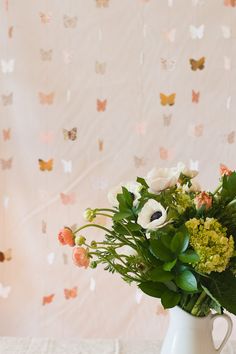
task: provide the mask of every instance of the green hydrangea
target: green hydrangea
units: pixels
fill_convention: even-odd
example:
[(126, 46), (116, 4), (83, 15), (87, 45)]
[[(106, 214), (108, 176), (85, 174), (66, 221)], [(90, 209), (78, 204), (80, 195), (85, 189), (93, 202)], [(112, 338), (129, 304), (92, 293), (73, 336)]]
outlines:
[(176, 205), (178, 213), (180, 214), (184, 213), (187, 208), (192, 206), (193, 205), (193, 201), (190, 196), (190, 195), (184, 192), (180, 191), (176, 196)]
[(216, 219), (212, 218), (206, 218), (206, 220), (193, 218), (186, 222), (186, 226), (189, 232), (190, 236), (190, 244), (200, 257), (200, 261), (195, 265), (196, 270), (208, 274), (212, 272), (221, 272), (225, 270), (234, 251), (234, 241), (232, 236), (228, 237), (226, 233), (227, 229), (220, 224)]

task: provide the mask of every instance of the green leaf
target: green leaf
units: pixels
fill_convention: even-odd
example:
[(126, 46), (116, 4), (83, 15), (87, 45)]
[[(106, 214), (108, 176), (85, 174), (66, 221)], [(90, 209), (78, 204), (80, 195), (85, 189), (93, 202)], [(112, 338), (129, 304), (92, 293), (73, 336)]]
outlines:
[(127, 210), (126, 212), (119, 212), (115, 214), (114, 213), (113, 220), (115, 221), (119, 221), (123, 219), (130, 218), (128, 217), (132, 216), (132, 212)]
[(221, 194), (224, 198), (231, 199), (231, 200), (235, 198), (236, 194), (236, 173), (235, 171), (230, 175), (228, 176), (224, 175), (223, 178), (222, 189)]
[(175, 258), (172, 252), (165, 246), (163, 244), (159, 238), (157, 239), (150, 239), (150, 250), (154, 256), (155, 255), (158, 258), (163, 261), (167, 261), (167, 262), (171, 261)]
[(178, 258), (179, 258), (180, 261), (184, 263), (193, 264), (199, 262), (200, 258), (197, 253), (193, 250), (187, 250), (186, 252), (179, 254)]
[(171, 271), (172, 269), (175, 265), (177, 261), (177, 259), (175, 259), (171, 262), (168, 262), (163, 265), (163, 269), (166, 271)]
[(180, 294), (172, 291), (168, 289), (162, 294), (161, 298), (161, 302), (164, 308), (171, 308), (175, 306), (179, 303), (181, 296)]
[(126, 227), (131, 231), (138, 231), (142, 229), (142, 228), (139, 224), (135, 223), (132, 223), (130, 222), (126, 224)]
[(142, 185), (146, 188), (148, 188), (149, 187), (145, 180), (146, 179), (140, 178), (142, 177), (137, 177), (136, 181)]
[(212, 272), (208, 277), (201, 280), (203, 285), (209, 290), (212, 295), (220, 304), (223, 307), (228, 311), (236, 316), (236, 277), (232, 274), (230, 270), (227, 270), (221, 273)]
[(162, 267), (158, 267), (151, 271), (149, 275), (150, 275), (152, 281), (162, 282), (166, 282), (171, 280), (174, 279), (174, 275), (171, 272), (163, 270)]
[(125, 202), (128, 207), (132, 208), (133, 204), (133, 199), (131, 194), (132, 193), (128, 191), (127, 188), (123, 187), (122, 186), (122, 190)]
[(162, 294), (167, 290), (166, 286), (162, 283), (153, 282), (149, 281), (150, 282), (144, 282), (139, 284), (138, 287), (146, 294), (153, 297), (160, 298), (161, 298)]
[(189, 236), (186, 232), (182, 232), (178, 231), (173, 238), (171, 242), (171, 250), (177, 254), (178, 254), (185, 251), (187, 249), (189, 242)]
[(119, 210), (120, 212), (124, 212), (130, 209), (127, 207), (125, 199), (123, 194), (118, 194), (117, 197), (117, 199), (119, 203)]
[(183, 272), (176, 276), (175, 281), (178, 287), (185, 291), (192, 292), (194, 292), (198, 290), (197, 285), (197, 281), (193, 273), (188, 270), (184, 270)]

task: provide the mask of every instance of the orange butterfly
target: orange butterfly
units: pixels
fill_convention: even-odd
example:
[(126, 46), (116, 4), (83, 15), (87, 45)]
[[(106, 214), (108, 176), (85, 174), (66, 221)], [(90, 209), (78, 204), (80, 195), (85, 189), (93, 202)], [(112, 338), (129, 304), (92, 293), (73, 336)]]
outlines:
[(164, 148), (165, 147), (160, 147), (159, 152), (159, 153), (161, 160), (167, 160), (169, 157), (169, 153), (168, 149)]
[(199, 60), (191, 59), (193, 58), (189, 59), (189, 60), (191, 67), (192, 70), (195, 71), (198, 69), (201, 70), (203, 70), (205, 66), (205, 57), (201, 57)]
[(0, 163), (1, 163), (2, 170), (11, 169), (12, 165), (12, 158), (11, 158), (7, 160), (3, 159), (0, 159)]
[(39, 167), (41, 171), (52, 171), (53, 169), (53, 159), (51, 159), (47, 161), (41, 160), (43, 159), (38, 159)]
[(42, 305), (50, 304), (52, 302), (54, 298), (55, 294), (50, 294), (52, 295), (43, 296)]
[(76, 298), (78, 294), (77, 293), (77, 287), (74, 287), (70, 289), (64, 289), (64, 295), (66, 299), (69, 299)]
[(227, 6), (236, 7), (236, 0), (224, 0), (224, 5)]
[(160, 103), (164, 106), (168, 105), (171, 106), (175, 104), (176, 93), (173, 93), (169, 95), (168, 96), (162, 93), (160, 93)]
[(107, 99), (103, 100), (97, 99), (97, 111), (100, 112), (104, 112), (106, 109), (107, 103)]
[(77, 25), (77, 20), (78, 20), (77, 16), (73, 17), (72, 17), (65, 15), (64, 15), (63, 19), (64, 27), (67, 28), (75, 28)]
[(233, 144), (235, 141), (235, 131), (230, 132), (227, 136), (227, 141), (229, 144)]
[(76, 202), (76, 198), (74, 193), (67, 194), (63, 193), (60, 193), (60, 196), (62, 204), (66, 205), (70, 205), (75, 203)]
[(8, 261), (12, 260), (12, 249), (8, 249), (4, 252), (0, 251), (0, 262)]
[(203, 135), (204, 126), (203, 124), (199, 124), (195, 126), (194, 129), (194, 135), (197, 137), (199, 137)]
[(4, 129), (2, 130), (3, 138), (4, 141), (10, 140), (11, 136), (11, 130), (9, 127), (8, 129)]
[(44, 93), (40, 92), (38, 93), (39, 99), (40, 104), (44, 105), (45, 104), (52, 105), (54, 100), (54, 92), (48, 93), (50, 94), (46, 94)]
[(52, 16), (51, 12), (50, 14), (49, 12), (48, 14), (40, 12), (39, 14), (40, 18), (42, 24), (46, 24), (50, 23)]
[(200, 96), (200, 92), (199, 91), (197, 92), (193, 90), (192, 91), (192, 102), (194, 103), (198, 103), (199, 101)]
[(100, 140), (99, 138), (98, 143), (99, 151), (103, 151), (104, 145), (103, 140)]
[(109, 6), (109, 0), (96, 0), (96, 6), (99, 8), (105, 7), (104, 8)]
[(11, 91), (11, 93), (7, 95), (4, 94), (0, 97), (2, 97), (2, 102), (4, 106), (12, 105), (13, 101), (13, 94)]
[(65, 141), (66, 140), (70, 140), (75, 141), (77, 138), (77, 129), (75, 126), (73, 129), (69, 130), (63, 129), (63, 133)]
[(14, 27), (12, 26), (11, 25), (8, 29), (8, 35), (9, 39), (12, 39), (13, 37), (13, 31)]

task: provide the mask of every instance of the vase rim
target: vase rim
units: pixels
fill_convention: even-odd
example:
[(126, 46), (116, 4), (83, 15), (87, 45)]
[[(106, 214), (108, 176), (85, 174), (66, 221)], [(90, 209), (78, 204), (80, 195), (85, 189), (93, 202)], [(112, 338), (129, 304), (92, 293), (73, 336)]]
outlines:
[(192, 315), (192, 314), (187, 312), (177, 305), (177, 306), (174, 307), (169, 310), (178, 311), (188, 316), (189, 316), (189, 318), (195, 319), (201, 321), (201, 320), (203, 321), (207, 319), (211, 318), (212, 314), (211, 311), (208, 315), (200, 317)]

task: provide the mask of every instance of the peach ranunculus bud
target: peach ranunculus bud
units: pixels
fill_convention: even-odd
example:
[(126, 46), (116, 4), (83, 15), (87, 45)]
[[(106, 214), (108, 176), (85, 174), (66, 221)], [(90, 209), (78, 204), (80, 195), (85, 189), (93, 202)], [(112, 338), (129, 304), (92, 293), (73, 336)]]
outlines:
[(75, 265), (80, 266), (78, 267), (83, 267), (87, 268), (89, 266), (90, 262), (90, 260), (88, 250), (82, 247), (75, 247), (73, 250), (72, 258)]
[(226, 165), (222, 164), (220, 164), (220, 175), (223, 176), (225, 175), (228, 176), (232, 174), (232, 172)]
[(204, 204), (207, 210), (208, 209), (212, 206), (212, 196), (211, 196), (206, 192), (204, 191), (200, 193), (196, 196), (194, 201), (197, 208), (197, 209), (201, 208)]
[(75, 235), (74, 235), (72, 230), (68, 227), (63, 227), (65, 228), (61, 229), (58, 235), (58, 239), (61, 244), (64, 245), (68, 245), (72, 247), (75, 245)]

